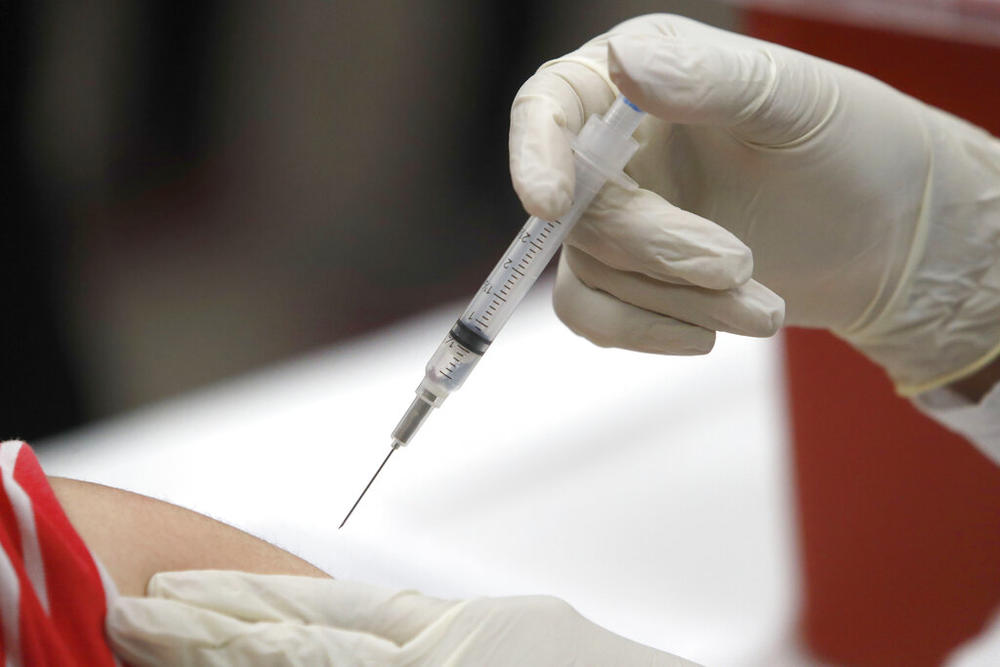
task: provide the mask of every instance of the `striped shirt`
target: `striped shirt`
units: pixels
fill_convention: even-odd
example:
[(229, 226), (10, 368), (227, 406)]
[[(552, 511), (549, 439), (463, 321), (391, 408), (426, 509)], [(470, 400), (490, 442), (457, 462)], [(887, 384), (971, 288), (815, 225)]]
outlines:
[(109, 602), (117, 595), (114, 584), (69, 522), (50, 486), (33, 451), (24, 442), (8, 441), (0, 444), (0, 658), (5, 666), (80, 665), (94, 666), (119, 665), (105, 638), (104, 621)]

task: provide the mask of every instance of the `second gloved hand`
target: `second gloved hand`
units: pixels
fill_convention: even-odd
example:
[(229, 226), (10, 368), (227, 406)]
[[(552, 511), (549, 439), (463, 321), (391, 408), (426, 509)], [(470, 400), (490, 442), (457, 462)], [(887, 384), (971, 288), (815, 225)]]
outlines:
[(511, 111), (510, 162), (513, 184), (528, 212), (556, 220), (569, 205), (573, 190), (573, 159), (567, 134), (576, 133), (590, 114), (604, 112), (619, 90), (650, 115), (635, 134), (642, 147), (626, 169), (641, 187), (633, 192), (608, 184), (567, 240), (554, 295), (557, 313), (574, 330), (600, 344), (660, 353), (696, 353), (710, 350), (717, 330), (765, 337), (785, 323), (833, 330), (886, 369), (902, 394), (913, 394), (950, 382), (990, 362), (1000, 347), (1000, 142), (976, 128), (858, 72), (792, 50), (669, 15), (652, 15), (629, 20), (571, 53), (544, 65), (518, 92)]
[(411, 591), (398, 591), (359, 583), (308, 577), (250, 574), (231, 571), (187, 571), (156, 574), (149, 583), (146, 598), (118, 598), (109, 611), (106, 625), (111, 643), (118, 656), (136, 666), (181, 665), (211, 666), (272, 664), (313, 666), (326, 665), (452, 665), (456, 667), (580, 665), (606, 666), (681, 667), (694, 664), (628, 640), (589, 622), (566, 603), (551, 597), (484, 598), (461, 601), (440, 600)]

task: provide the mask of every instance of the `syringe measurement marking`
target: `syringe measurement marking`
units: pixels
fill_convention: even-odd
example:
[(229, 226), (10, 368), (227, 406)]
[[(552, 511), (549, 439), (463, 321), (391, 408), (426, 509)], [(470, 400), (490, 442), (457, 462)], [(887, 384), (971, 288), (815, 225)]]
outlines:
[(441, 373), (450, 380), (455, 380), (451, 374), (451, 373), (457, 369), (457, 363), (466, 355), (462, 347), (458, 347), (458, 349), (455, 349), (454, 354), (458, 359), (453, 358), (449, 361), (447, 370), (442, 370)]
[[(488, 327), (490, 321), (499, 309), (501, 302), (507, 303), (507, 297), (520, 278), (526, 277), (526, 271), (537, 254), (545, 249), (541, 244), (533, 240), (529, 241), (530, 233), (526, 232), (522, 237), (522, 242), (526, 242), (530, 245), (525, 251), (525, 255), (521, 257), (517, 265), (512, 267), (513, 258), (508, 258), (504, 268), (509, 268), (513, 275), (509, 275), (501, 288), (495, 291), (489, 304), (474, 320), (478, 324), (483, 327)], [(537, 238), (544, 241), (550, 236), (555, 226), (562, 223), (558, 221), (547, 221), (541, 230), (537, 233)]]
[[(575, 201), (564, 227), (560, 220), (547, 220), (533, 216), (528, 220), (474, 297), (426, 366), (424, 379), (417, 389), (417, 396), (393, 432), (393, 445), (390, 455), (399, 445), (406, 444), (433, 408), (437, 406), (467, 378), (476, 362), (487, 350), (504, 324), (558, 249), (564, 237), (590, 204), (594, 188), (586, 188), (586, 195)], [(610, 109), (602, 116), (592, 116), (578, 135), (574, 167), (582, 178), (579, 194), (584, 194), (583, 182), (598, 189), (637, 151), (638, 143), (631, 137), (642, 117), (642, 112), (626, 98), (618, 96)], [(387, 456), (348, 513), (348, 518), (388, 460)], [(442, 382), (442, 369), (451, 382)], [(474, 357), (468, 362), (463, 361), (466, 355)], [(483, 329), (473, 322), (484, 324)]]

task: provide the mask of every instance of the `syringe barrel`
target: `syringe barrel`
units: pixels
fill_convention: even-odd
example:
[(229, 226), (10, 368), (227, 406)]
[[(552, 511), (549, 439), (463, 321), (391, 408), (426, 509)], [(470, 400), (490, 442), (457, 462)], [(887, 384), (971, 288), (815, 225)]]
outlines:
[(621, 171), (639, 146), (632, 136), (644, 113), (620, 95), (603, 117), (591, 116), (572, 144), (575, 154), (575, 181), (573, 202), (569, 211), (557, 220), (549, 221), (534, 216), (530, 217), (489, 275), (463, 314), (432, 356), (425, 369), (425, 376), (417, 390), (418, 397), (393, 434), (394, 443), (405, 444), (427, 416), (430, 408), (438, 406), (451, 393), (461, 386), (556, 252), (606, 182), (613, 180), (626, 187), (635, 186)]
[(586, 209), (605, 181), (604, 176), (585, 161), (577, 160), (574, 204), (570, 211), (559, 221), (548, 221), (532, 216), (494, 268), (463, 314), (432, 356), (425, 368), (425, 377), (417, 392), (429, 392), (438, 397), (435, 406), (464, 383), (474, 366), (502, 328), (560, 246), (568, 231)]
[(417, 390), (417, 394), (432, 395), (436, 398), (433, 402), (435, 408), (451, 393), (461, 387), (475, 366), (482, 357), (485, 347), (481, 348), (483, 352), (476, 352), (457, 340), (453, 329), (444, 339), (426, 365), (424, 378)]
[(559, 248), (573, 226), (579, 219), (605, 182), (604, 176), (588, 164), (578, 159), (576, 166), (576, 185), (573, 206), (560, 220), (550, 221), (531, 216), (485, 281), (459, 320), (488, 342), (493, 341)]
[(575, 182), (573, 202), (569, 211), (557, 220), (549, 221), (534, 216), (530, 217), (487, 278), (459, 321), (487, 342), (492, 342), (561, 245), (564, 240), (606, 182), (613, 179), (628, 186), (628, 179), (620, 172), (639, 146), (632, 136), (644, 114), (621, 95), (603, 117), (592, 116), (581, 130), (573, 144), (575, 152)]

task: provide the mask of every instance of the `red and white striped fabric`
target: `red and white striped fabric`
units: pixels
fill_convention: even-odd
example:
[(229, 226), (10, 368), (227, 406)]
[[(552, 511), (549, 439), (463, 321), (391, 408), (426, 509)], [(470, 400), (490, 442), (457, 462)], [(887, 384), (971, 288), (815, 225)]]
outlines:
[(70, 523), (58, 502), (32, 450), (24, 442), (9, 441), (0, 443), (0, 631), (0, 656), (5, 666), (78, 665), (96, 666), (119, 665), (105, 639), (104, 621), (108, 604), (117, 594), (113, 583)]

